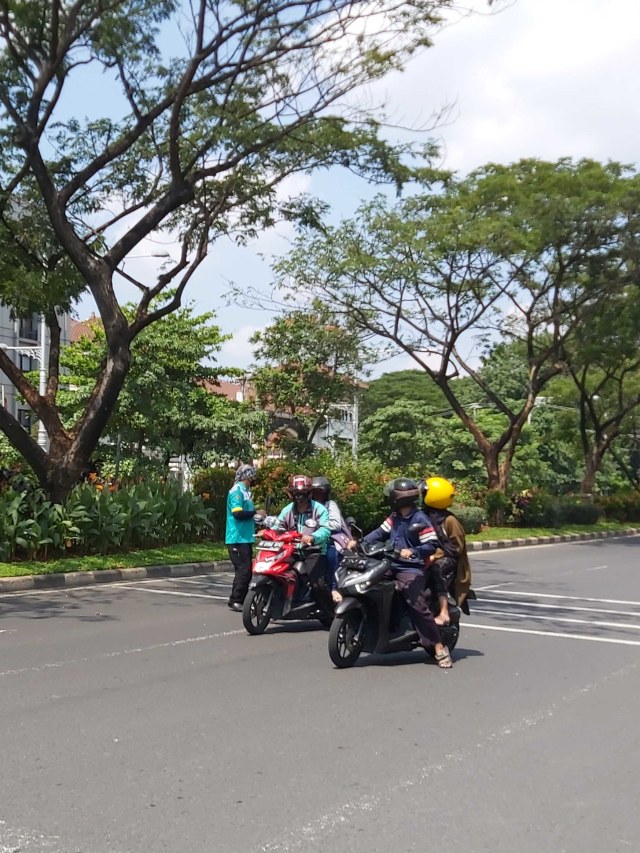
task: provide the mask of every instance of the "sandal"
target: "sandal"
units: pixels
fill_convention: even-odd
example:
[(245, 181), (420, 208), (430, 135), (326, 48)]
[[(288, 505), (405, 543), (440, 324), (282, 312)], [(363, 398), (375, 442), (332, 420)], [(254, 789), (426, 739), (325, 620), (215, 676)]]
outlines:
[(447, 647), (445, 646), (442, 652), (435, 654), (435, 658), (438, 668), (448, 669), (453, 667), (453, 662), (449, 651)]

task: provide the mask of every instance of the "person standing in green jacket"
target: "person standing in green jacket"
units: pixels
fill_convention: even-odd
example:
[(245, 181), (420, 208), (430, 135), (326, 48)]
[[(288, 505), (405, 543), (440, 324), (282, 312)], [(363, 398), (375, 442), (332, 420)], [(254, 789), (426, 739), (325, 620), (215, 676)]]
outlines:
[(255, 509), (250, 490), (256, 476), (256, 469), (252, 465), (242, 464), (236, 471), (234, 484), (228, 493), (227, 500), (225, 541), (235, 573), (228, 605), (230, 609), (240, 612), (250, 584), (255, 528), (254, 516)]

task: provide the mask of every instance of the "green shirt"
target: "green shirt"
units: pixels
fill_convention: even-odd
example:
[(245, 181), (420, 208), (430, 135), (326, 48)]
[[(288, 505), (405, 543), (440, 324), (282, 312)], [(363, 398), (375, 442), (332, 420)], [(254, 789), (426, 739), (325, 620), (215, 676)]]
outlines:
[(252, 517), (244, 519), (239, 519), (233, 514), (243, 511), (254, 511), (254, 505), (249, 491), (243, 483), (238, 482), (230, 489), (227, 499), (225, 544), (239, 544), (254, 543), (255, 523)]

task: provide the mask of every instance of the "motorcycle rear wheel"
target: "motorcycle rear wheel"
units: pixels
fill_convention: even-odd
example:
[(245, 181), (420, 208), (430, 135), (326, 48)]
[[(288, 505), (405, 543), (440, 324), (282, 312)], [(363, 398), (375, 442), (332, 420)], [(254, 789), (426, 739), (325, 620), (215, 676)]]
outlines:
[(342, 616), (334, 617), (329, 633), (328, 644), (328, 649), (330, 657), (335, 666), (339, 668), (347, 668), (353, 666), (358, 659), (362, 650), (362, 644), (360, 640), (355, 640), (356, 635), (361, 631), (364, 620), (364, 613), (359, 610), (351, 610)]
[(271, 618), (269, 614), (264, 612), (270, 597), (272, 590), (265, 586), (262, 586), (249, 591), (244, 601), (242, 615), (243, 624), (248, 633), (252, 635), (260, 635), (266, 630)]

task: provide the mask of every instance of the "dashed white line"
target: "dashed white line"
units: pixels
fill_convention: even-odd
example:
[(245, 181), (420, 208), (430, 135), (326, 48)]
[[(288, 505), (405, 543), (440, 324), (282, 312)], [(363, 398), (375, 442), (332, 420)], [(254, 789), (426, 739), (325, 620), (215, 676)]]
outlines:
[(589, 619), (576, 619), (568, 617), (554, 616), (547, 616), (535, 614), (523, 613), (514, 613), (510, 611), (506, 611), (483, 609), (482, 614), (505, 616), (512, 618), (526, 619), (540, 621), (544, 621), (563, 622), (577, 624), (584, 624), (596, 627), (606, 627), (622, 629), (640, 630), (640, 624), (600, 621)]
[(581, 640), (586, 641), (635, 646), (640, 646), (640, 641), (600, 637), (589, 636), (581, 634), (554, 632), (530, 629), (522, 629), (499, 626), (485, 625), (475, 623), (471, 623), (464, 621), (464, 629), (470, 628), (482, 630), (524, 634), (556, 638)]
[[(564, 610), (580, 612), (592, 612), (604, 614), (636, 617), (640, 618), (640, 612), (623, 611), (600, 608), (585, 607), (570, 605), (550, 604), (546, 603), (514, 601), (506, 599), (484, 598), (479, 599), (479, 603), (498, 604), (504, 604), (515, 607), (526, 607), (550, 610)], [(484, 612), (484, 609), (479, 609), (478, 612)]]
[(518, 596), (530, 598), (545, 598), (574, 601), (582, 601), (609, 604), (620, 604), (640, 607), (640, 601), (621, 600), (593, 598), (578, 596), (571, 596), (555, 594), (515, 591), (509, 590), (505, 590), (500, 593), (510, 596)]
[(94, 657), (87, 657), (47, 663), (38, 666), (28, 667), (0, 672), (0, 677), (44, 671), (59, 668), (68, 665), (75, 665), (99, 660), (103, 660), (166, 648), (177, 647), (188, 644), (204, 642), (212, 640), (247, 633), (242, 629), (238, 629), (201, 636), (193, 637), (161, 643), (154, 644), (147, 646), (103, 653)]
[(168, 595), (188, 597), (197, 597), (209, 599), (224, 600), (228, 600), (228, 595), (223, 596), (204, 593), (193, 593), (169, 590), (161, 590), (148, 587), (141, 587), (124, 584), (122, 586), (127, 589), (163, 595)]

